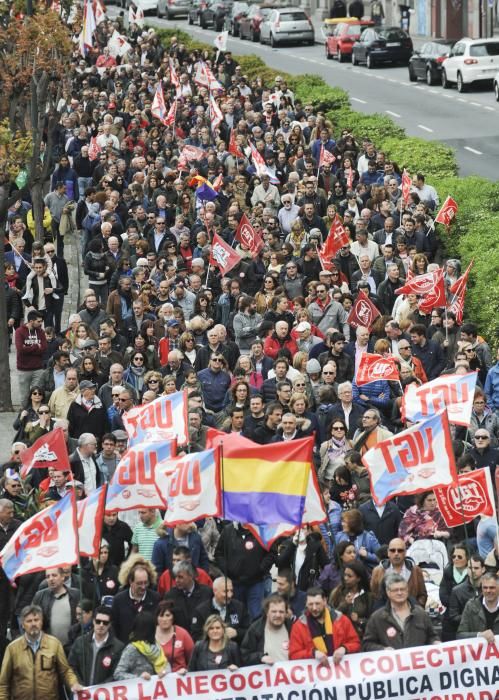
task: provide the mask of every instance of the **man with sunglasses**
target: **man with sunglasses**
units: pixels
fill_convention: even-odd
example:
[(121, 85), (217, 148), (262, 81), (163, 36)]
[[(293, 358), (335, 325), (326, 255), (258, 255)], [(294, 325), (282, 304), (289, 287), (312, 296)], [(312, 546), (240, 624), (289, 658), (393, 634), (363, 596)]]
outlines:
[(413, 599), (424, 609), (427, 598), (427, 594), (423, 574), (419, 566), (414, 563), (411, 559), (407, 557), (405, 542), (399, 537), (390, 540), (388, 547), (388, 558), (381, 561), (381, 563), (373, 569), (371, 581), (371, 591), (377, 608), (387, 603), (387, 598), (384, 583), (384, 578), (387, 573), (392, 573), (401, 575), (408, 584), (409, 597)]
[(492, 481), (495, 484), (495, 475), (497, 467), (499, 464), (499, 449), (495, 448), (491, 446), (491, 436), (489, 431), (484, 428), (478, 428), (475, 433), (473, 439), (474, 448), (467, 453), (475, 460), (476, 468), (485, 468), (490, 470)]
[(123, 649), (125, 645), (114, 636), (111, 625), (111, 608), (100, 605), (96, 608), (93, 615), (92, 630), (76, 639), (72, 646), (68, 656), (68, 660), (82, 685), (86, 687), (99, 684), (103, 684), (111, 681)]

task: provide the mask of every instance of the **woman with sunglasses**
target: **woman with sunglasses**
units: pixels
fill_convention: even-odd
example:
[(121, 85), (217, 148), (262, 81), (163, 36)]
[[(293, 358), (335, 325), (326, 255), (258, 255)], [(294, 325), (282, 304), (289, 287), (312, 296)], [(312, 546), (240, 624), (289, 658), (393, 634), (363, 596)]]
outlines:
[(331, 424), (330, 431), (331, 437), (320, 445), (320, 463), (319, 478), (324, 481), (329, 482), (333, 479), (334, 470), (338, 464), (338, 460), (344, 457), (346, 453), (352, 449), (352, 442), (347, 436), (348, 430), (345, 421), (340, 418), (334, 418)]
[(150, 370), (145, 374), (144, 379), (144, 387), (143, 391), (150, 391), (154, 392), (156, 396), (160, 395), (162, 387), (162, 382), (163, 378), (159, 371), (154, 370)]
[(14, 430), (16, 430), (14, 441), (22, 441), (26, 438), (25, 429), (28, 423), (32, 423), (38, 421), (38, 412), (44, 400), (44, 393), (41, 387), (37, 386), (32, 386), (28, 398), (15, 420), (13, 426)]
[(123, 375), (123, 381), (131, 385), (136, 390), (137, 394), (141, 394), (144, 389), (144, 381), (145, 375), (148, 369), (146, 353), (143, 351), (136, 351), (131, 354), (130, 362)]
[(459, 623), (450, 618), (449, 610), (449, 606), (452, 590), (460, 584), (468, 580), (469, 569), (468, 568), (470, 553), (466, 544), (463, 542), (453, 546), (450, 556), (450, 561), (444, 569), (442, 580), (439, 589), (439, 596), (441, 604), (445, 606), (446, 609), (442, 619), (442, 641), (456, 640)]

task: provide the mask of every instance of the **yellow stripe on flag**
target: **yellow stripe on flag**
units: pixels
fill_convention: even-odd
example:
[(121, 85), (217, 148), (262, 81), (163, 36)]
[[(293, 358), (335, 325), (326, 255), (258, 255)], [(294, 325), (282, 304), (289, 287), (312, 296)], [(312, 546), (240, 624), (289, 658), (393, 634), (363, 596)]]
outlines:
[(310, 463), (298, 461), (285, 461), (269, 462), (263, 459), (251, 458), (246, 459), (223, 457), (223, 483), (225, 492), (245, 492), (278, 493), (284, 495), (294, 495), (301, 496), (305, 494), (310, 472)]

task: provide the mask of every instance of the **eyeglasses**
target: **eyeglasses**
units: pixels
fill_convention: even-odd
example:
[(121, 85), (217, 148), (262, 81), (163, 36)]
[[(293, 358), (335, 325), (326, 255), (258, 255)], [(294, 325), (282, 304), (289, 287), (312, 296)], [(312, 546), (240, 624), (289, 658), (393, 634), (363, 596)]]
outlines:
[(137, 357), (135, 357), (134, 360), (136, 362), (144, 362), (144, 358), (143, 358), (139, 356)]
[(398, 349), (401, 350), (409, 350), (410, 348), (410, 346), (398, 346)]
[(53, 254), (55, 253), (55, 249), (47, 249), (46, 252), (48, 254)]
[(156, 225), (165, 225), (165, 222), (161, 221), (156, 221)]
[(219, 363), (223, 361), (222, 360), (221, 358), (211, 358), (212, 361), (215, 362)]
[(489, 438), (488, 436), (482, 435), (475, 435), (475, 439), (478, 440), (488, 440)]
[(344, 426), (334, 426), (333, 425), (332, 430), (338, 430), (345, 431), (345, 430)]
[(112, 398), (118, 398), (119, 396), (119, 394), (112, 394)]
[(42, 411), (38, 411), (39, 416), (40, 415), (48, 414), (51, 412), (48, 410), (44, 410)]
[(121, 396), (118, 400), (120, 401), (118, 402), (125, 402), (130, 401), (130, 398), (121, 398)]
[(152, 379), (148, 380), (148, 383), (159, 383), (159, 380), (157, 379)]
[(406, 550), (403, 548), (391, 548), (387, 551), (394, 553), (405, 553)]
[(109, 626), (110, 624), (110, 620), (96, 619), (94, 621), (95, 624), (100, 625)]
[(463, 555), (453, 554), (452, 557), (452, 559), (464, 559), (465, 557)]
[(332, 375), (336, 373), (333, 371), (325, 371), (325, 369), (322, 373), (325, 375)]
[(36, 390), (37, 391), (32, 391), (32, 395), (42, 395), (44, 394), (40, 391)]

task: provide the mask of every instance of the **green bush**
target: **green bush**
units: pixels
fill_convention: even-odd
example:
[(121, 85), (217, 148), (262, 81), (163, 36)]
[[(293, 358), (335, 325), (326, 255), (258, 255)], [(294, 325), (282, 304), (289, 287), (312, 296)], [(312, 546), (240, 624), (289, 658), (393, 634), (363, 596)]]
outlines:
[[(464, 269), (472, 258), (475, 262), (471, 272), (466, 301), (466, 318), (471, 318), (478, 324), (480, 331), (490, 342), (499, 340), (499, 248), (496, 243), (499, 226), (499, 184), (477, 177), (460, 178), (453, 149), (440, 143), (407, 136), (402, 128), (386, 115), (355, 112), (351, 107), (347, 91), (327, 85), (320, 76), (307, 74), (295, 76), (270, 68), (257, 55), (234, 56), (250, 80), (260, 76), (266, 85), (271, 85), (276, 75), (280, 74), (286, 79), (296, 98), (305, 103), (311, 103), (333, 123), (337, 134), (343, 129), (350, 129), (357, 139), (369, 138), (402, 168), (406, 167), (411, 174), (421, 171), (438, 191), (442, 203), (449, 194), (457, 201), (459, 207), (456, 221), (448, 232), (437, 224), (440, 236), (447, 254), (460, 259)], [(171, 37), (175, 36), (190, 49), (213, 50), (213, 46), (193, 40), (188, 33), (171, 29), (156, 29), (166, 47), (170, 44)]]

